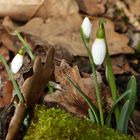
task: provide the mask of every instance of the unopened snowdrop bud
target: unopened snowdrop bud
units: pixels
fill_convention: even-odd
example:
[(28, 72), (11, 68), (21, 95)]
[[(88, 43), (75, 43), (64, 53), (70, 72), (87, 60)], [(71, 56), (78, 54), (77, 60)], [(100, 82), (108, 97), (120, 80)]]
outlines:
[(103, 62), (105, 58), (106, 54), (106, 45), (104, 37), (105, 35), (103, 27), (103, 25), (100, 25), (98, 30), (97, 31), (96, 38), (92, 46), (92, 54), (94, 62), (96, 65), (101, 65)]
[(85, 17), (81, 26), (83, 34), (86, 39), (89, 39), (90, 37), (90, 36), (92, 29), (92, 25), (88, 17)]
[(15, 57), (14, 57), (11, 63), (11, 69), (12, 73), (16, 74), (20, 69), (22, 67), (23, 63), (24, 50), (22, 49), (21, 48)]

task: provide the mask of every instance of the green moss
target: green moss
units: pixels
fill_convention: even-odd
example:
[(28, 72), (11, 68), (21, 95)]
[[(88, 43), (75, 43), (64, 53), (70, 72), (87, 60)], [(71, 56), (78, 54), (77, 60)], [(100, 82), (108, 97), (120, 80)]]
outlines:
[(100, 127), (99, 125), (92, 123), (92, 122), (85, 119), (82, 119), (74, 117), (68, 113), (65, 112), (59, 109), (53, 109), (55, 108), (48, 109), (44, 106), (37, 106), (35, 109), (35, 116), (32, 121), (28, 131), (25, 137), (24, 136), (24, 140), (94, 140), (92, 139), (99, 140), (134, 140), (134, 138), (119, 133), (110, 128), (104, 127)]

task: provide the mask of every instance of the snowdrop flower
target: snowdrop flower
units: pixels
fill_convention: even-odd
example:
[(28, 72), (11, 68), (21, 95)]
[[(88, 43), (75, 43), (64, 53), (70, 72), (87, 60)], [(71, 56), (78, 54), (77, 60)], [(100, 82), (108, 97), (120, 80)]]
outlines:
[(83, 33), (84, 36), (87, 40), (88, 38), (89, 40), (90, 36), (92, 29), (92, 25), (88, 17), (85, 17), (81, 26)]
[(92, 51), (91, 49), (93, 58), (95, 64), (97, 65), (101, 65), (103, 62), (105, 58), (106, 52), (106, 45), (104, 37), (104, 32), (102, 32), (103, 30), (102, 31), (102, 26), (100, 26), (97, 32), (95, 41), (94, 42), (92, 46)]
[(11, 69), (12, 73), (16, 74), (20, 69), (22, 67), (23, 63), (24, 50), (22, 49), (19, 50), (19, 51), (13, 59), (11, 63)]

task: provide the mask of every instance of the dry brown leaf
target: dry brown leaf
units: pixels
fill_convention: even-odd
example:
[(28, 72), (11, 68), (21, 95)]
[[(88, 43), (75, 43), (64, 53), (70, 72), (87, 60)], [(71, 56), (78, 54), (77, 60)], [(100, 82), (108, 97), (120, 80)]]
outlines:
[(36, 12), (42, 4), (45, 1), (43, 0), (29, 0), (31, 1), (25, 0), (17, 0), (19, 1), (14, 0), (10, 0), (4, 1), (6, 0), (1, 0), (0, 3), (0, 15), (1, 17), (8, 16), (9, 16), (17, 20), (25, 21), (31, 18)]
[[(39, 18), (35, 18), (33, 19), (28, 22), (23, 26), (16, 28), (18, 30), (25, 33), (38, 37), (41, 41), (46, 42), (46, 44), (48, 44), (54, 47), (54, 48), (57, 47), (65, 48), (71, 54), (75, 56), (87, 56), (87, 53), (85, 49), (81, 40), (79, 30), (80, 30), (80, 26), (82, 22), (82, 19), (80, 15), (78, 14), (73, 14), (71, 15), (66, 17), (64, 16), (59, 17), (51, 18), (45, 21), (43, 19)], [(134, 53), (134, 50), (128, 46), (129, 39), (128, 38), (126, 35), (120, 34), (114, 31), (114, 26), (113, 22), (107, 19), (107, 23), (105, 27), (106, 28), (107, 40), (109, 48), (110, 54), (111, 55), (121, 54)], [(94, 27), (93, 35), (91, 35), (91, 39), (90, 46), (92, 46), (92, 43), (95, 37), (96, 32), (98, 25), (99, 18), (95, 18), (91, 21), (93, 21), (93, 29)]]
[(52, 48), (51, 47), (48, 51), (46, 59), (46, 63), (43, 65), (40, 58), (38, 57), (37, 56), (34, 62), (33, 70), (33, 74), (31, 77), (27, 78), (22, 87), (21, 91), (23, 94), (25, 98), (27, 105), (22, 101), (19, 102), (16, 107), (13, 118), (12, 118), (10, 123), (9, 125), (8, 132), (6, 138), (6, 140), (13, 140), (17, 139), (17, 136), (24, 119), (26, 114), (27, 108), (32, 106), (39, 101), (39, 100), (42, 95), (43, 91), (45, 88), (49, 80), (51, 80), (52, 77), (54, 72), (54, 66), (53, 62), (54, 54), (54, 49)]
[(17, 46), (17, 40), (18, 40), (16, 36), (11, 34), (10, 33), (5, 27), (1, 26), (0, 27), (0, 39), (1, 45), (5, 46), (5, 47), (11, 51), (16, 52), (18, 51), (18, 46), (17, 48), (18, 44)]
[(1, 55), (7, 60), (9, 60), (9, 51), (6, 47), (2, 45), (1, 47), (0, 45), (0, 55)]
[(138, 16), (140, 16), (140, 1), (138, 0), (128, 0), (126, 1), (130, 10), (133, 14), (133, 15)]
[[(55, 48), (63, 48), (67, 50), (71, 55), (77, 56), (87, 56), (87, 54), (86, 50), (83, 46), (82, 39), (81, 41), (80, 34), (80, 27), (82, 22), (82, 18), (79, 14), (75, 13), (68, 16), (61, 16), (50, 18), (46, 20), (44, 20), (41, 18), (34, 18), (22, 26), (16, 27), (12, 30), (17, 30), (24, 33), (37, 38), (37, 40), (41, 40), (38, 42), (42, 42), (48, 46), (52, 46)], [(133, 53), (134, 53), (134, 50), (128, 46), (129, 39), (126, 35), (115, 32), (114, 26), (113, 22), (107, 19), (106, 18), (107, 22), (105, 26), (106, 31), (107, 39), (110, 55)], [(92, 19), (93, 27), (93, 35), (91, 35), (91, 41), (89, 46), (91, 47), (93, 42), (95, 38), (96, 31), (98, 27), (98, 24), (99, 18), (90, 18)]]
[(36, 16), (39, 16), (45, 18), (56, 16), (56, 17), (62, 15), (67, 15), (75, 13), (78, 13), (79, 9), (79, 8), (76, 2), (74, 1), (76, 0), (58, 0), (60, 1), (56, 0), (47, 0), (47, 1), (45, 0), (43, 4), (40, 7), (36, 14)]
[(127, 61), (127, 60), (124, 55), (118, 55), (120, 56), (115, 56), (111, 58), (112, 65), (114, 74), (122, 74), (131, 72), (131, 69), (128, 62)]
[(6, 105), (10, 104), (10, 103), (12, 99), (12, 95), (13, 89), (12, 82), (10, 81), (6, 81), (6, 82), (3, 86), (3, 88), (1, 92), (2, 92), (3, 96), (4, 97), (0, 97), (0, 108), (5, 106)]
[[(129, 19), (129, 23), (130, 23), (138, 30), (140, 30), (140, 24), (139, 19), (135, 16), (138, 14), (133, 13), (132, 14), (130, 10), (129, 12), (129, 8), (128, 10), (126, 3), (125, 5), (124, 1), (117, 0), (116, 5), (118, 9), (122, 10)], [(132, 4), (133, 6), (133, 9), (136, 9), (137, 12), (137, 7), (139, 9), (140, 2), (136, 1), (135, 2), (133, 1), (130, 2), (129, 0), (129, 4)], [(135, 4), (133, 5), (132, 3), (133, 3)], [(131, 7), (130, 8), (132, 11)]]
[(67, 16), (63, 16), (49, 19), (45, 21), (43, 19), (39, 18), (35, 18), (31, 20), (26, 24), (25, 25), (18, 28), (15, 29), (17, 30), (37, 37), (43, 42), (47, 42), (45, 43), (52, 46), (55, 48), (61, 48), (59, 47), (66, 49), (70, 54), (75, 55), (80, 55), (85, 56), (87, 55), (85, 50), (82, 45), (83, 45), (81, 40), (80, 38), (79, 31), (82, 20), (81, 16), (78, 14), (74, 14)]
[(40, 16), (38, 17), (46, 18), (51, 16), (66, 15), (71, 14), (77, 12), (78, 12), (78, 6), (75, 0), (40, 0), (17, 0), (1, 0), (0, 3), (0, 15), (1, 17), (8, 16), (13, 18), (14, 19), (21, 21), (26, 21), (30, 19), (35, 16)]
[(40, 95), (38, 94), (42, 94), (43, 91), (47, 84), (48, 80), (50, 80), (51, 79), (54, 72), (54, 67), (53, 60), (54, 54), (54, 50), (52, 47), (50, 50), (49, 48), (48, 54), (47, 56), (45, 65), (42, 65), (42, 63), (40, 57), (37, 57), (35, 63), (34, 61), (34, 65), (33, 69), (34, 73), (33, 76), (32, 76), (25, 80), (25, 81), (23, 85), (21, 90), (24, 95), (28, 105), (31, 105), (35, 103), (39, 100)]
[(105, 11), (104, 1), (102, 0), (99, 1), (95, 0), (76, 0), (79, 5), (80, 11), (81, 11), (90, 15), (94, 15), (95, 16), (103, 14)]
[[(63, 60), (62, 59), (61, 65), (55, 67), (55, 77), (56, 81), (60, 83), (62, 89), (61, 91), (57, 90), (53, 93), (49, 94), (45, 96), (44, 101), (49, 105), (57, 104), (65, 108), (70, 112), (71, 112), (77, 115), (77, 116), (81, 116), (86, 115), (87, 111), (88, 107), (89, 108), (87, 104), (84, 100), (77, 92), (75, 88), (68, 82), (66, 78), (66, 74), (68, 74), (72, 80), (74, 80), (85, 93), (92, 101), (97, 107), (97, 103), (95, 93), (95, 88), (91, 79), (91, 77), (85, 78), (83, 78), (81, 77), (77, 66), (71, 67)], [(97, 75), (99, 86), (101, 93), (101, 95), (104, 95), (106, 91), (107, 88), (105, 88), (102, 81), (101, 76), (98, 72)]]

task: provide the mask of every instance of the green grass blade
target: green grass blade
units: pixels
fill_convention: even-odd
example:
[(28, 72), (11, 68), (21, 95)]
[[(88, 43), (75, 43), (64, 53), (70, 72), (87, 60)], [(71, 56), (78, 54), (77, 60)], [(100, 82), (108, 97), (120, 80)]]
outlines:
[(130, 80), (129, 81), (127, 86), (127, 90), (131, 90), (131, 92), (126, 96), (125, 101), (126, 101), (121, 111), (121, 112), (118, 123), (117, 124), (117, 130), (118, 130), (124, 133), (127, 133), (128, 126), (128, 122), (130, 118), (134, 111), (136, 99), (136, 95), (137, 97), (136, 92), (137, 88), (136, 87), (136, 80), (134, 76), (131, 76)]
[(131, 113), (132, 114), (134, 110), (137, 96), (136, 94), (137, 92), (137, 87), (136, 78), (133, 76), (132, 75), (129, 81), (127, 86), (127, 90), (131, 89), (131, 93), (130, 94), (126, 96), (126, 100), (130, 99), (128, 100), (130, 100), (130, 105), (129, 109)]
[[(106, 78), (108, 81), (109, 85), (111, 89), (112, 98), (113, 104), (115, 103), (118, 97), (117, 93), (117, 89), (115, 79), (115, 75), (114, 77), (113, 70), (111, 60), (109, 53), (107, 42), (106, 38), (106, 34), (105, 36), (106, 48), (106, 55), (105, 59), (106, 67)], [(115, 114), (116, 122), (117, 124), (117, 119), (118, 121), (120, 111), (118, 106), (116, 106), (115, 110)], [(105, 28), (104, 31), (105, 33)]]
[(92, 77), (93, 82), (94, 80), (95, 86), (96, 96), (99, 110), (100, 120), (102, 127), (104, 125), (104, 121), (103, 112), (101, 99), (100, 95), (98, 82), (97, 79), (96, 71), (96, 67), (94, 63), (91, 51), (89, 47), (88, 46), (90, 39), (91, 38), (87, 39), (85, 38), (83, 33), (82, 28), (80, 28), (80, 32), (82, 40), (84, 44), (85, 49), (86, 48), (90, 62), (92, 69), (93, 76)]
[(27, 42), (25, 41), (18, 31), (15, 31), (16, 34), (19, 39), (23, 45), (26, 49), (26, 50), (31, 58), (33, 61), (35, 57), (34, 54), (33, 54), (31, 49)]
[(72, 81), (70, 77), (67, 76), (67, 79), (69, 82), (78, 92), (83, 98), (87, 103), (94, 114), (96, 122), (99, 123), (100, 123), (99, 119), (99, 115), (97, 109), (93, 103), (91, 101), (86, 95), (75, 82)]
[(19, 88), (19, 87), (16, 82), (10, 69), (6, 61), (3, 56), (0, 55), (0, 59), (3, 63), (7, 72), (10, 79), (11, 80), (16, 93), (20, 101), (24, 101), (25, 103), (25, 101), (24, 97)]
[(89, 117), (92, 122), (96, 123), (96, 122), (95, 115), (94, 117), (95, 112), (93, 113), (89, 107), (88, 111)]
[(132, 91), (130, 89), (128, 90), (121, 95), (116, 101), (116, 102), (112, 107), (106, 119), (106, 125), (109, 126), (110, 126), (112, 113), (115, 111), (115, 107), (117, 106), (120, 101), (123, 101), (121, 100), (125, 98), (123, 97), (125, 97)]
[(121, 111), (119, 119), (117, 123), (117, 130), (123, 133), (127, 133), (127, 128), (129, 119), (128, 114), (129, 116), (129, 108), (130, 102), (128, 99), (123, 106)]

